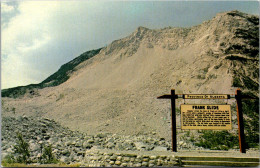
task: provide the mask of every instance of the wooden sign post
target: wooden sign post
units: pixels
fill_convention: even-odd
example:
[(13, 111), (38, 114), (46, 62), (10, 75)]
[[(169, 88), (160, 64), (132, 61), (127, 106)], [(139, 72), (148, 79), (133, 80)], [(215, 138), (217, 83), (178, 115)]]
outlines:
[[(237, 89), (235, 95), (219, 94), (175, 94), (175, 90), (173, 88), (170, 95), (163, 95), (156, 98), (161, 99), (170, 99), (171, 101), (171, 111), (172, 133), (172, 150), (173, 152), (177, 152), (177, 140), (176, 119), (176, 104), (175, 99), (181, 98), (186, 99), (226, 99), (235, 98), (237, 102), (237, 116), (238, 124), (239, 142), (240, 152), (242, 153), (246, 153), (245, 144), (244, 126), (243, 122), (242, 103), (242, 99), (257, 99), (256, 97), (246, 96), (242, 96), (242, 93), (240, 89)], [(225, 110), (223, 114), (221, 114), (225, 116), (223, 117), (218, 117), (221, 122), (221, 126), (218, 122), (212, 124), (216, 124), (214, 125), (206, 124), (201, 127), (201, 125), (197, 125), (190, 121), (189, 122), (193, 123), (194, 129), (202, 128), (204, 129), (231, 129), (231, 111), (228, 115), (229, 110)], [(198, 107), (202, 107), (206, 110), (208, 110), (208, 114), (215, 111), (211, 111), (211, 105), (192, 105), (195, 107), (198, 106)], [(224, 111), (219, 108), (225, 106), (216, 105), (218, 108), (216, 112), (218, 113), (222, 113)], [(195, 114), (196, 111), (188, 110)], [(203, 115), (203, 112), (200, 112), (200, 115)], [(222, 120), (222, 118), (226, 118)], [(215, 119), (213, 120), (216, 120), (216, 116)], [(209, 107), (210, 109), (207, 108)], [(204, 127), (209, 127), (207, 128)]]
[(171, 119), (172, 127), (172, 150), (173, 152), (177, 152), (177, 138), (176, 121), (176, 109), (175, 105), (176, 107), (175, 99), (178, 99), (178, 97), (175, 93), (175, 91), (173, 88), (171, 91), (171, 95), (164, 95), (157, 98), (160, 99), (171, 99), (171, 117), (172, 121)]
[(237, 89), (236, 92), (235, 99), (236, 97), (237, 107), (237, 115), (238, 125), (239, 141), (240, 152), (242, 153), (246, 153), (245, 144), (244, 127), (243, 119), (242, 106), (242, 100), (241, 102), (242, 97), (241, 90)]
[(177, 152), (177, 136), (176, 121), (176, 113), (175, 108), (176, 110), (175, 105), (176, 105), (175, 100), (176, 99), (175, 94), (175, 90), (171, 90), (171, 110), (172, 108), (171, 112), (172, 111), (171, 115), (172, 121), (172, 151)]

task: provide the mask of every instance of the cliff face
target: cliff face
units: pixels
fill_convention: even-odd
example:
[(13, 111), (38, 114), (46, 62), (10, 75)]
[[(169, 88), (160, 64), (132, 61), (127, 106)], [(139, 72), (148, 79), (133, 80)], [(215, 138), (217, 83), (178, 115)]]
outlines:
[[(113, 42), (108, 46), (104, 48), (95, 56), (80, 63), (67, 73), (69, 77), (67, 81), (57, 86), (37, 90), (37, 94), (26, 93), (24, 97), (19, 99), (3, 98), (3, 115), (19, 115), (42, 116), (52, 118), (64, 125), (68, 126), (73, 129), (93, 134), (100, 132), (111, 132), (125, 134), (135, 134), (147, 132), (155, 132), (166, 137), (170, 135), (170, 102), (156, 99), (159, 95), (170, 93), (170, 88), (175, 88), (177, 93), (234, 94), (238, 87), (247, 93), (258, 97), (259, 60), (258, 55), (259, 47), (259, 17), (235, 11), (219, 14), (211, 20), (204, 22), (200, 25), (189, 28), (174, 28), (170, 27), (156, 30), (140, 27), (129, 36)], [(180, 99), (177, 104), (183, 103)], [(15, 114), (11, 109), (15, 108)]]

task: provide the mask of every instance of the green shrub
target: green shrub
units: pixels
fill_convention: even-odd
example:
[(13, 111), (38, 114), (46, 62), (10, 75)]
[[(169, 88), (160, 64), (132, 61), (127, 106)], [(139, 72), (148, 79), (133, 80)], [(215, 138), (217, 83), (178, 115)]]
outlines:
[(190, 142), (194, 143), (195, 142), (195, 138), (194, 135), (191, 135), (190, 138)]
[(242, 83), (239, 77), (233, 77), (233, 79), (232, 86), (235, 87), (243, 87)]
[(199, 138), (199, 142), (194, 144), (197, 146), (203, 147), (208, 149), (217, 150), (227, 150), (236, 146), (239, 146), (238, 138), (239, 137), (232, 134), (227, 131), (217, 131), (207, 130), (203, 130), (202, 133)]
[(205, 75), (203, 75), (199, 74), (198, 76), (197, 74), (197, 79), (206, 79)]
[(248, 116), (246, 117), (244, 117), (244, 126), (245, 134), (246, 148), (258, 148), (259, 146), (259, 99), (255, 99), (257, 100), (243, 100), (242, 105), (243, 112), (244, 116)]
[(209, 67), (208, 65), (207, 67), (202, 69), (205, 75), (208, 71)]
[(44, 148), (42, 152), (42, 154), (39, 160), (40, 163), (43, 164), (58, 163), (58, 161), (52, 153), (52, 146), (50, 145), (45, 147)]
[(14, 145), (14, 154), (18, 155), (13, 159), (18, 163), (30, 163), (30, 158), (29, 145), (23, 138), (21, 133), (17, 133), (17, 137), (18, 139), (16, 143), (16, 145)]
[(15, 163), (15, 160), (14, 155), (10, 154), (7, 155), (3, 158), (2, 163), (4, 166), (7, 164)]

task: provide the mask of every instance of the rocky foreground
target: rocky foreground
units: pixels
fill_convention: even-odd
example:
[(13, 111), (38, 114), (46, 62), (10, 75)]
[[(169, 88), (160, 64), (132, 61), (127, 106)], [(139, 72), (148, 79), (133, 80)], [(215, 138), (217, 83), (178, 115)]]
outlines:
[[(63, 127), (59, 124), (53, 120), (45, 118), (33, 118), (25, 116), (21, 116), (16, 118), (12, 117), (2, 117), (2, 159), (7, 155), (12, 153), (14, 149), (13, 147), (16, 143), (17, 139), (17, 133), (20, 132), (25, 140), (25, 141), (29, 143), (30, 147), (31, 160), (37, 161), (40, 156), (41, 156), (42, 150), (45, 146), (52, 145), (52, 151), (56, 158), (60, 161), (67, 164), (72, 163), (81, 162), (84, 158), (86, 151), (90, 151), (94, 149), (107, 149), (121, 151), (171, 151), (171, 143), (167, 141), (163, 138), (158, 137), (152, 134), (148, 135), (144, 135), (126, 136), (108, 133), (106, 135), (105, 133), (94, 135), (88, 135), (84, 133), (74, 132), (67, 128)], [(200, 149), (190, 144), (185, 143), (180, 141), (178, 145), (179, 145), (179, 149)]]

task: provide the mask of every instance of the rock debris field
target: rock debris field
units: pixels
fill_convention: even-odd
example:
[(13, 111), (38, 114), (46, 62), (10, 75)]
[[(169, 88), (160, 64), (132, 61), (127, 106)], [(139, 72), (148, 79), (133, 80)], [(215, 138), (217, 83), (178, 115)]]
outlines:
[[(53, 120), (45, 118), (33, 118), (25, 116), (16, 117), (2, 117), (2, 159), (7, 155), (12, 153), (14, 149), (13, 147), (16, 143), (17, 139), (17, 134), (18, 132), (22, 134), (25, 141), (29, 143), (30, 155), (32, 160), (37, 160), (41, 156), (41, 152), (44, 146), (52, 145), (52, 151), (56, 158), (60, 161), (67, 164), (72, 163), (78, 163), (83, 161), (85, 154), (87, 150), (100, 149), (110, 149), (120, 151), (171, 151), (171, 143), (167, 141), (163, 138), (157, 137), (153, 134), (147, 135), (136, 135), (132, 136), (112, 134), (110, 133), (105, 133), (93, 135), (89, 135), (80, 132), (72, 131), (68, 128), (62, 126)], [(196, 148), (190, 144), (188, 145), (180, 141), (178, 145), (180, 146), (179, 149), (186, 148)], [(186, 146), (182, 147), (183, 143)], [(199, 150), (201, 148), (195, 147)]]

